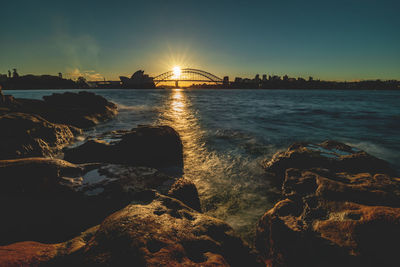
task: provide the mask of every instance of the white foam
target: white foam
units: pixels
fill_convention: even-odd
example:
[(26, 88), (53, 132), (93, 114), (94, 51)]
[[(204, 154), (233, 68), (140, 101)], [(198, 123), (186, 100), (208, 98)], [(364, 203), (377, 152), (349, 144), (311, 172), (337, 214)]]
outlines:
[(89, 185), (99, 183), (109, 179), (106, 176), (99, 174), (98, 170), (96, 169), (86, 173), (83, 177), (83, 184)]

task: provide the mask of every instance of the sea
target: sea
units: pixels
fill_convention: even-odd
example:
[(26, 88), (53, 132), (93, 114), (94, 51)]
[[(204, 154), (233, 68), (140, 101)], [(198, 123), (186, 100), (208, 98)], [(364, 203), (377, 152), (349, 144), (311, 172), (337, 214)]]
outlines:
[[(305, 141), (318, 143), (328, 139), (340, 141), (365, 151), (389, 162), (400, 172), (400, 91), (356, 90), (264, 90), (188, 89), (116, 90), (89, 90), (117, 104), (119, 108), (119, 114), (115, 119), (87, 130), (84, 135), (92, 137), (108, 131), (120, 129), (130, 129), (139, 125), (168, 125), (173, 127), (180, 135), (184, 145), (184, 177), (193, 181), (198, 189), (203, 209), (206, 214), (222, 219), (232, 226), (243, 238), (250, 242), (254, 237), (255, 229), (258, 219), (273, 205), (280, 191), (271, 184), (260, 163), (271, 158), (275, 153), (286, 150), (293, 142)], [(76, 91), (72, 90), (23, 90), (3, 92), (19, 98), (29, 98), (40, 99), (55, 92)]]

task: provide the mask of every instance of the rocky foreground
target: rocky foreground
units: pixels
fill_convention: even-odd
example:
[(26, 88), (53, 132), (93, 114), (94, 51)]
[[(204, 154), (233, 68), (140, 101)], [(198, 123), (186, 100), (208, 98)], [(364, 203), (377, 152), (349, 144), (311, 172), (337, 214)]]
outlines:
[(385, 162), (355, 148), (333, 141), (327, 141), (318, 145), (304, 143), (292, 145), (287, 151), (276, 154), (273, 159), (265, 163), (265, 168), (282, 188), (282, 199), (259, 220), (256, 236), (256, 247), (261, 254), (267, 266), (398, 266), (400, 260), (396, 243), (400, 240), (400, 178), (395, 178), (395, 171)]
[(29, 157), (54, 157), (61, 153), (63, 148), (74, 142), (76, 137), (82, 134), (82, 129), (88, 128), (115, 117), (118, 113), (117, 106), (100, 96), (86, 92), (73, 93), (55, 94), (49, 96), (45, 96), (44, 100), (16, 99), (10, 95), (4, 96), (0, 99), (0, 159), (9, 159)]
[[(203, 214), (196, 186), (189, 180), (164, 174), (162, 170), (183, 170), (183, 146), (178, 133), (169, 126), (141, 126), (130, 130), (105, 133), (102, 137), (110, 141), (91, 139), (74, 148), (67, 148), (85, 128), (115, 116), (117, 112), (115, 105), (91, 93), (67, 94), (56, 94), (41, 101), (15, 99), (8, 97), (6, 102), (0, 104), (0, 191), (2, 218), (0, 222), (0, 266), (398, 266), (399, 259), (396, 242), (400, 237), (400, 179), (388, 163), (357, 149), (338, 142), (329, 141), (319, 144), (301, 143), (292, 145), (287, 151), (279, 153), (263, 163), (268, 179), (274, 180), (274, 185), (282, 189), (280, 201), (262, 216), (257, 226), (255, 246), (249, 245), (236, 235), (233, 229), (223, 221)], [(64, 155), (64, 160), (54, 157)], [(71, 116), (63, 115), (71, 110)]]

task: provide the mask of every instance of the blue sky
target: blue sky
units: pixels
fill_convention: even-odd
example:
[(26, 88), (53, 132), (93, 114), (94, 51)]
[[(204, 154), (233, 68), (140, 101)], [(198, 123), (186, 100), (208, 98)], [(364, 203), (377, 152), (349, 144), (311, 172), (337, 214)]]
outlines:
[(9, 1), (1, 3), (0, 73), (5, 73), (8, 69), (17, 68), (21, 74), (56, 74), (60, 72), (71, 76), (84, 75), (91, 78), (117, 79), (119, 75), (131, 75), (136, 69), (142, 69), (155, 76), (175, 65), (204, 69), (220, 76), (253, 76), (258, 73), (322, 78), (329, 80), (388, 79), (400, 79), (400, 1), (347, 0), (329, 1), (190, 1), (163, 1), (159, 0), (135, 1), (73, 1)]

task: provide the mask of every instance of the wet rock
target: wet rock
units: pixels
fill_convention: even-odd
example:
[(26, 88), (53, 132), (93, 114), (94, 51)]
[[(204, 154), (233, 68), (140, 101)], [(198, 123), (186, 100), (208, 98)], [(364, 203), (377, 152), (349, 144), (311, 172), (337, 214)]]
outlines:
[(98, 225), (87, 230), (71, 240), (62, 243), (50, 244), (46, 244), (33, 241), (28, 241), (20, 242), (5, 246), (0, 246), (0, 262), (2, 266), (11, 267), (28, 266), (32, 267), (41, 266), (48, 266), (55, 265), (53, 262), (55, 258), (59, 259), (64, 257), (65, 259), (62, 266), (72, 266), (72, 263), (68, 256), (75, 253), (84, 247), (98, 229)]
[(0, 193), (4, 195), (7, 194), (17, 194), (22, 193), (44, 195), (56, 195), (65, 192), (73, 192), (75, 188), (81, 186), (81, 179), (71, 179), (67, 177), (78, 177), (84, 172), (84, 168), (59, 159), (41, 158), (23, 158), (25, 159), (0, 160)]
[(6, 159), (28, 157), (36, 156), (39, 157), (44, 156), (49, 157), (53, 157), (61, 152), (62, 148), (74, 141), (74, 134), (81, 134), (80, 130), (74, 127), (65, 125), (52, 123), (37, 115), (22, 113), (9, 113), (0, 116), (0, 159)]
[(61, 94), (56, 93), (49, 96), (45, 96), (43, 97), (45, 104), (55, 111), (49, 113), (44, 116), (52, 120), (62, 123), (72, 125), (82, 128), (92, 127), (100, 123), (115, 117), (118, 112), (117, 106), (113, 103), (108, 101), (103, 97), (90, 92), (84, 92), (72, 93), (68, 92)]
[(65, 150), (65, 159), (71, 162), (78, 163), (97, 162), (101, 162), (121, 164), (129, 164), (138, 166), (159, 167), (176, 166), (183, 167), (183, 148), (181, 140), (178, 133), (172, 128), (168, 126), (140, 126), (116, 137), (120, 140), (109, 143), (97, 140), (92, 140), (78, 147)]
[[(123, 209), (107, 217), (94, 232), (90, 234), (90, 239), (81, 237), (69, 242), (76, 249), (68, 249), (66, 243), (39, 247), (43, 244), (35, 244), (40, 254), (41, 264), (46, 264), (50, 266), (262, 266), (257, 260), (257, 256), (241, 239), (236, 236), (231, 227), (221, 221), (197, 212), (175, 199), (156, 194), (152, 199), (145, 203), (129, 205)], [(6, 252), (9, 256), (8, 263), (13, 264), (17, 259), (19, 263), (32, 262), (32, 251), (19, 248), (31, 245), (25, 242), (0, 248), (0, 260)], [(56, 253), (53, 245), (59, 248)], [(48, 253), (42, 252), (47, 249)]]
[(62, 160), (41, 158), (27, 158), (29, 159), (6, 160), (0, 161), (0, 208), (2, 212), (2, 220), (0, 220), (0, 244), (7, 244), (18, 241), (27, 240), (46, 242), (59, 242), (69, 239), (86, 229), (101, 222), (106, 216), (122, 208), (131, 202), (145, 197), (154, 190), (164, 194), (168, 192), (176, 179), (165, 175), (154, 169), (149, 168), (118, 165), (106, 165), (92, 164), (76, 165)]
[[(263, 256), (266, 264), (270, 266), (398, 266), (398, 254), (394, 245), (400, 237), (400, 179), (386, 174), (355, 173), (337, 173), (324, 169), (305, 170), (289, 169), (286, 173), (282, 189), (282, 199), (260, 219), (257, 229), (256, 240), (256, 246)], [(370, 171), (374, 166), (365, 166)]]
[(85, 179), (90, 178), (90, 174), (94, 172), (95, 177), (100, 177), (101, 181), (94, 183), (84, 184), (83, 189), (87, 195), (87, 190), (99, 187), (105, 189), (103, 194), (107, 194), (108, 199), (111, 195), (115, 194), (120, 197), (124, 194), (127, 199), (133, 200), (137, 196), (141, 199), (141, 194), (150, 190), (154, 190), (163, 194), (167, 193), (176, 180), (175, 178), (166, 175), (158, 171), (158, 170), (146, 167), (136, 167), (124, 165), (106, 164), (86, 174)]
[(390, 164), (383, 160), (377, 158), (365, 152), (336, 141), (326, 141), (320, 144), (304, 143), (298, 143), (294, 144), (287, 149), (287, 151), (277, 153), (271, 158), (273, 159), (264, 162), (264, 167), (267, 172), (276, 178), (276, 182), (281, 184), (285, 176), (285, 171), (290, 168), (304, 169), (318, 168), (323, 169), (327, 169), (333, 172), (343, 172), (354, 173), (367, 172), (373, 174), (382, 173), (394, 175), (395, 171), (391, 168)]
[(67, 92), (62, 94), (58, 93), (43, 97), (44, 100), (20, 99), (12, 99), (6, 103), (0, 105), (0, 113), (19, 112), (38, 115), (50, 122), (70, 125), (81, 128), (85, 128), (92, 127), (100, 123), (115, 117), (118, 112), (117, 106), (113, 103), (98, 95), (88, 92), (83, 92), (75, 93)]
[(177, 199), (181, 201), (187, 205), (188, 206), (199, 212), (201, 212), (201, 206), (197, 188), (193, 182), (185, 178), (181, 178), (173, 184), (169, 192), (168, 193), (169, 196)]
[(94, 139), (88, 141), (81, 145), (77, 147), (72, 148), (68, 148), (64, 150), (64, 159), (68, 161), (76, 163), (99, 162), (110, 162), (114, 157), (115, 149), (110, 144), (105, 141)]

